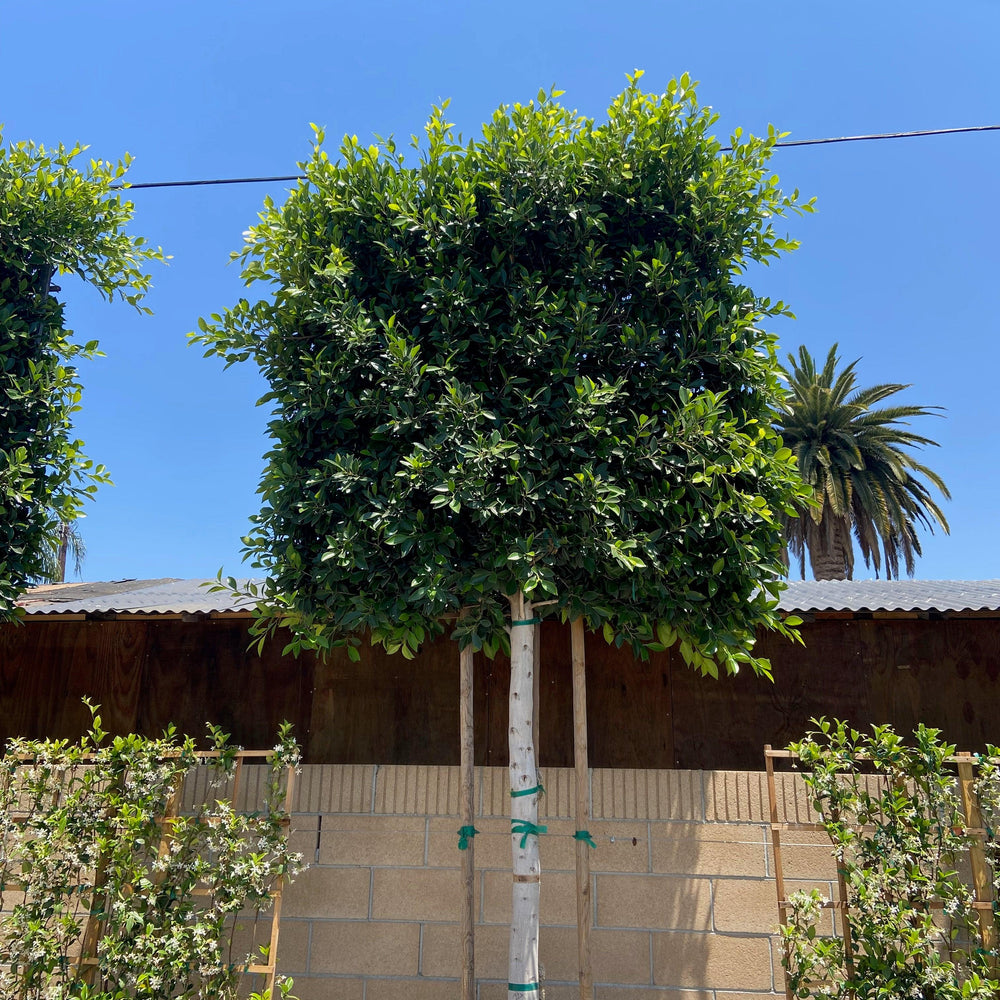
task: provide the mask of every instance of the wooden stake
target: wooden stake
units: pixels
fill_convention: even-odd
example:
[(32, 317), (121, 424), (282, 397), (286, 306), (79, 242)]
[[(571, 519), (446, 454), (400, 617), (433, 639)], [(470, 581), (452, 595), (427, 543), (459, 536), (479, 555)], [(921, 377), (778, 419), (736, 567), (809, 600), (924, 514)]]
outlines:
[[(461, 824), (466, 827), (474, 826), (475, 817), (474, 796), (475, 791), (473, 701), (473, 651), (470, 645), (460, 651), (460, 748)], [(474, 837), (468, 837), (468, 846), (462, 853), (462, 868), (463, 902), (461, 927), (463, 964), (462, 971), (461, 1000), (475, 1000), (474, 932), (475, 916), (474, 906), (475, 894)]]
[[(777, 893), (780, 922), (783, 928), (787, 923), (786, 895), (784, 885), (780, 832), (782, 824), (779, 823), (773, 760), (774, 754), (769, 743), (764, 749), (769, 803), (769, 809), (774, 867), (775, 883)], [(787, 941), (783, 943), (785, 992), (787, 1000), (793, 1000), (787, 967), (788, 947)]]
[[(968, 828), (981, 828), (983, 823), (978, 801), (975, 794), (972, 756), (968, 753), (958, 753), (959, 760), (957, 767), (963, 808)], [(976, 838), (970, 846), (970, 857), (976, 901), (986, 903), (992, 901), (993, 896), (990, 872), (981, 839)], [(982, 941), (982, 948), (993, 956), (990, 963), (991, 969), (996, 969), (995, 951), (997, 942), (996, 924), (992, 910), (981, 908), (978, 912)]]
[[(589, 824), (590, 808), (586, 690), (585, 632), (582, 618), (575, 618), (571, 624), (573, 688), (575, 794), (576, 831), (586, 830)], [(590, 845), (579, 839), (576, 844), (577, 917), (578, 925), (578, 964), (580, 1000), (593, 1000), (594, 995), (590, 954), (590, 934), (592, 919), (591, 884), (589, 857)]]

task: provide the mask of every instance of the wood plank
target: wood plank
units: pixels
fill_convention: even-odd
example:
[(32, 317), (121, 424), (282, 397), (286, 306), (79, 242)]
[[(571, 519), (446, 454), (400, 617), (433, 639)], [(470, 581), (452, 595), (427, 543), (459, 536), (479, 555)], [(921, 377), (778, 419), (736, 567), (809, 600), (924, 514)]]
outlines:
[(100, 704), (103, 726), (115, 736), (135, 729), (142, 691), (141, 678), (147, 647), (146, 625), (111, 622), (66, 622), (56, 625), (0, 626), (0, 738), (4, 742), (16, 734), (34, 739), (58, 736), (77, 740), (89, 727), (91, 716), (80, 700), (85, 696)]
[[(459, 657), (459, 687), (460, 717), (459, 735), (460, 753), (461, 825), (467, 830), (475, 824), (474, 716), (473, 707), (474, 672), (474, 654), (470, 646), (461, 650)], [(460, 994), (462, 1000), (474, 1000), (476, 993), (474, 933), (475, 923), (475, 835), (467, 837), (465, 850), (461, 852), (462, 909), (461, 913), (462, 971)]]
[[(361, 663), (351, 663), (343, 652), (334, 652), (327, 663), (281, 656), (282, 639), (266, 644), (262, 655), (249, 651), (248, 616), (239, 614), (188, 621), (166, 618), (73, 621), (33, 618), (27, 625), (0, 625), (0, 736), (79, 738), (90, 718), (79, 699), (85, 694), (101, 704), (104, 724), (113, 734), (134, 730), (157, 736), (169, 721), (199, 737), (210, 719), (244, 745), (271, 745), (280, 720), (292, 720), (309, 762), (458, 764), (454, 645), (447, 636), (427, 645), (413, 662), (363, 645)], [(818, 619), (801, 627), (805, 648), (772, 635), (761, 636), (757, 651), (773, 660), (775, 684), (749, 674), (717, 681), (696, 676), (671, 652), (655, 655), (645, 664), (594, 636), (587, 646), (589, 762), (597, 767), (760, 769), (760, 744), (786, 745), (806, 733), (811, 715), (843, 718), (859, 727), (888, 721), (904, 733), (920, 721), (938, 727), (963, 750), (980, 751), (1000, 738), (1000, 618), (989, 617)], [(549, 620), (540, 629), (538, 754), (542, 766), (573, 765), (572, 672), (568, 626)], [(502, 655), (491, 661), (478, 653), (474, 660), (475, 759), (478, 764), (505, 765), (509, 663)]]
[[(571, 624), (571, 643), (574, 734), (575, 808), (576, 828), (578, 832), (588, 830), (591, 808), (588, 757), (587, 690), (586, 667), (586, 635), (583, 620), (577, 617)], [(578, 934), (578, 976), (580, 1000), (593, 1000), (594, 994), (590, 948), (592, 909), (589, 843), (577, 839), (576, 853), (577, 922)]]
[(667, 652), (652, 654), (647, 661), (636, 660), (630, 651), (607, 644), (601, 635), (592, 633), (587, 636), (588, 739), (590, 766), (601, 768), (671, 768), (675, 758), (673, 699), (671, 668), (674, 654)]
[(312, 657), (281, 657), (282, 642), (267, 643), (261, 656), (248, 648), (251, 641), (245, 621), (179, 621), (146, 622), (150, 642), (143, 678), (144, 696), (138, 721), (140, 732), (157, 734), (172, 722), (179, 731), (203, 740), (207, 722), (220, 726), (239, 744), (259, 747), (272, 745), (282, 720), (290, 721), (299, 740), (306, 740), (310, 718), (306, 709), (312, 684)]
[(418, 763), (457, 766), (460, 754), (455, 737), (460, 722), (455, 683), (455, 661), (458, 655), (457, 645), (446, 636), (425, 645), (415, 660), (389, 654), (381, 647), (361, 643), (361, 662), (352, 662), (344, 649), (332, 650), (326, 661), (315, 664), (315, 686), (310, 695), (310, 731), (308, 760), (344, 763)]
[(774, 683), (745, 669), (736, 676), (715, 680), (695, 674), (676, 656), (671, 678), (674, 706), (674, 766), (682, 768), (705, 768), (759, 770), (761, 745), (766, 743), (780, 747), (800, 738), (811, 728), (809, 719), (822, 715), (844, 719), (861, 726), (871, 722), (869, 681), (860, 629), (873, 623), (852, 621), (819, 621), (801, 627), (805, 647), (771, 633), (760, 635), (755, 652), (771, 659)]

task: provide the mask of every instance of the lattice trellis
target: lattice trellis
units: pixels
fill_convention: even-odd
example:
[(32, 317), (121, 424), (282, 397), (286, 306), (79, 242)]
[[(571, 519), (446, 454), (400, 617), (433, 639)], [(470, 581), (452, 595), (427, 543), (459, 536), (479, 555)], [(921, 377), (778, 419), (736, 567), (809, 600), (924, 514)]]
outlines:
[[(97, 900), (107, 883), (105, 857), (100, 857), (95, 868), (92, 895), (93, 902), (87, 913), (81, 930), (79, 954), (71, 958), (70, 963), (78, 980), (85, 984), (92, 984), (100, 963), (100, 947), (106, 921), (102, 911), (97, 909)], [(264, 988), (274, 994), (284, 879), (279, 875), (271, 892), (271, 925), (266, 951), (267, 962), (253, 962), (243, 967), (244, 973), (264, 975)], [(189, 771), (179, 776), (163, 814), (155, 821), (162, 831), (157, 855), (162, 856), (170, 850), (171, 830), (175, 821), (181, 816), (185, 779), (197, 770), (198, 765), (219, 757), (219, 751), (195, 752), (195, 763)], [(268, 761), (274, 754), (275, 750), (239, 750), (232, 753), (235, 760), (232, 778), (228, 783), (228, 794), (222, 795), (214, 794), (214, 798), (237, 811), (246, 761)], [(290, 805), (294, 790), (295, 768), (290, 764), (285, 770), (284, 802)], [(0, 887), (0, 892), (30, 892), (30, 884), (8, 882)], [(201, 886), (193, 889), (193, 896), (209, 896), (212, 889)], [(15, 822), (26, 822), (26, 815), (14, 813), (10, 818)], [(96, 758), (95, 754), (82, 755), (82, 762)], [(289, 817), (286, 812), (282, 822), (287, 832)], [(155, 881), (166, 876), (158, 872), (153, 875)], [(32, 763), (32, 758), (23, 758), (26, 767)], [(206, 817), (206, 822), (212, 822), (212, 817)]]
[[(981, 947), (994, 954), (997, 943), (997, 931), (994, 916), (995, 905), (991, 872), (982, 844), (992, 832), (984, 827), (975, 791), (975, 769), (979, 759), (971, 753), (958, 753), (945, 760), (955, 766), (965, 821), (962, 832), (972, 839), (969, 855), (975, 901), (970, 905), (978, 912)], [(767, 744), (764, 748), (768, 793), (770, 828), (779, 919), (783, 929), (787, 924), (789, 904), (785, 887), (785, 877), (782, 858), (782, 834), (789, 832), (825, 832), (825, 827), (818, 822), (786, 821), (780, 816), (774, 765), (775, 760), (798, 760), (790, 750), (776, 750)], [(844, 942), (845, 965), (849, 975), (854, 974), (849, 894), (843, 870), (837, 866), (837, 898), (823, 901), (822, 908), (835, 910), (839, 918), (839, 930)], [(787, 1000), (794, 1000), (785, 961), (785, 989)], [(931, 909), (944, 909), (944, 901), (930, 899), (926, 905)]]

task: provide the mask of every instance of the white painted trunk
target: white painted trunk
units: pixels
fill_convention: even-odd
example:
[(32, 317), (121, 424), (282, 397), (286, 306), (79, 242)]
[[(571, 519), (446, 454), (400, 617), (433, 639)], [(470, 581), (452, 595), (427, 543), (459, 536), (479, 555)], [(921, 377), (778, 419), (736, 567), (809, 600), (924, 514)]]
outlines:
[[(538, 836), (512, 831), (513, 880), (511, 929), (509, 953), (508, 1000), (535, 1000), (538, 996), (538, 948), (540, 869)], [(535, 629), (533, 624), (512, 624), (510, 637), (511, 655), (511, 675), (509, 699), (509, 758), (511, 793), (522, 792), (536, 787), (538, 783), (533, 726), (533, 686)], [(526, 795), (511, 795), (512, 827), (520, 821), (538, 826), (538, 792)], [(521, 593), (510, 599), (512, 623), (532, 619), (532, 605)]]

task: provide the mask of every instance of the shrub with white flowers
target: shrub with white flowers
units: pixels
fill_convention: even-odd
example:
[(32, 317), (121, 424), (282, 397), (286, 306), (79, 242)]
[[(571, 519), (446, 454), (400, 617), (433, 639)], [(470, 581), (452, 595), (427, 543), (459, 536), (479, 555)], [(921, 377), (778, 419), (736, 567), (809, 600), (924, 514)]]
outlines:
[(802, 775), (833, 844), (833, 854), (847, 890), (851, 949), (848, 955), (843, 937), (819, 933), (822, 899), (817, 891), (792, 893), (786, 926), (782, 927), (785, 966), (793, 993), (798, 996), (863, 999), (912, 998), (919, 1000), (983, 1000), (997, 995), (996, 956), (983, 948), (973, 891), (959, 873), (963, 856), (976, 844), (975, 835), (967, 831), (956, 774), (951, 760), (956, 748), (943, 742), (937, 729), (919, 725), (911, 745), (887, 726), (875, 726), (869, 735), (850, 728), (846, 723), (813, 720), (818, 729), (788, 748), (801, 761)]
[[(271, 906), (275, 885), (298, 872), (299, 857), (288, 850), (284, 774), (299, 763), (299, 751), (286, 724), (267, 763), (262, 802), (255, 813), (237, 812), (226, 796), (239, 752), (221, 731), (209, 726), (216, 756), (198, 755), (194, 741), (169, 730), (158, 740), (135, 735), (107, 738), (95, 709), (90, 732), (80, 742), (11, 740), (0, 763), (0, 996), (22, 1000), (153, 1000), (200, 997), (235, 998), (254, 958), (236, 945), (237, 916), (253, 921)], [(164, 819), (175, 793), (200, 770), (207, 771), (207, 799), (174, 817)], [(287, 996), (291, 980), (281, 983), (281, 994)]]

